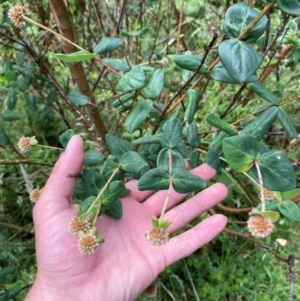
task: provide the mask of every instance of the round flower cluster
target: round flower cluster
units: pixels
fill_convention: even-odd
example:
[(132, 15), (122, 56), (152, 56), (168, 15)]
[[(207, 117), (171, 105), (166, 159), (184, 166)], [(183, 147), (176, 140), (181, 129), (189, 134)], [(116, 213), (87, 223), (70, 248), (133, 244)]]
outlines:
[(83, 220), (79, 220), (77, 217), (73, 217), (70, 221), (69, 224), (69, 228), (70, 232), (74, 235), (77, 235), (77, 232), (80, 231), (84, 231), (84, 232), (90, 229), (91, 228), (91, 224), (87, 221)]
[(27, 152), (31, 150), (30, 137), (21, 137), (18, 142), (18, 146), (21, 151), (23, 152)]
[[(265, 200), (270, 202), (274, 200), (276, 197), (276, 191), (269, 190), (265, 188), (264, 187), (264, 191), (263, 189)], [(261, 201), (262, 192), (261, 194), (261, 190), (258, 195), (258, 197)]]
[(248, 225), (249, 232), (253, 235), (252, 236), (259, 238), (263, 238), (267, 237), (272, 233), (274, 226), (270, 219), (259, 214), (254, 214), (252, 212), (247, 223)]
[(148, 229), (145, 235), (147, 239), (152, 245), (159, 246), (164, 244), (168, 242), (169, 238), (169, 234), (164, 229), (160, 228), (150, 228), (152, 229)]
[(11, 7), (8, 12), (8, 16), (14, 25), (18, 27), (21, 27), (25, 25), (25, 23), (23, 19), (23, 16), (28, 14), (28, 10), (25, 7), (18, 5)]
[(35, 203), (35, 201), (36, 203), (39, 197), (40, 197), (41, 191), (42, 190), (34, 189), (30, 192), (29, 196), (30, 200)]
[(96, 236), (96, 235), (91, 234), (87, 234), (79, 238), (78, 243), (78, 247), (81, 253), (87, 255), (94, 253), (97, 249), (100, 243)]

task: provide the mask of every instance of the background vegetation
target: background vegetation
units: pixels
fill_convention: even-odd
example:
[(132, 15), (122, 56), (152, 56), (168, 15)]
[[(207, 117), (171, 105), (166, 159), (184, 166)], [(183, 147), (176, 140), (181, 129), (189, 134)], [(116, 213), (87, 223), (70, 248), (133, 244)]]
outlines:
[[(300, 172), (299, 165), (299, 63), (300, 55), (298, 35), (300, 8), (299, 1), (206, 1), (202, 0), (146, 1), (95, 1), (91, 0), (69, 1), (67, 9), (62, 1), (27, 1), (23, 3), (29, 12), (27, 17), (57, 32), (90, 53), (98, 53), (87, 60), (84, 52), (69, 56), (80, 49), (28, 21), (21, 29), (13, 25), (8, 16), (8, 9), (17, 3), (1, 0), (0, 55), (1, 118), (0, 123), (0, 285), (3, 289), (2, 300), (8, 300), (7, 289), (12, 300), (23, 300), (34, 279), (36, 269), (34, 251), (34, 231), (31, 213), (33, 205), (28, 196), (32, 188), (42, 188), (61, 150), (34, 147), (31, 152), (24, 154), (17, 148), (18, 138), (36, 136), (39, 144), (54, 147), (63, 147), (58, 137), (71, 128), (85, 139), (86, 150), (95, 150), (103, 153), (108, 158), (108, 150), (105, 136), (107, 132), (134, 143), (152, 168), (156, 167), (157, 157), (161, 149), (153, 141), (157, 138), (165, 121), (175, 118), (181, 121), (184, 140), (191, 166), (205, 161), (217, 168), (220, 174), (212, 181), (221, 181), (229, 187), (229, 195), (223, 203), (205, 214), (220, 212), (228, 216), (229, 222), (225, 231), (211, 243), (184, 260), (175, 264), (162, 273), (157, 281), (158, 292), (154, 300), (289, 300), (300, 300), (299, 267), (287, 258), (299, 257), (299, 183)], [(260, 204), (257, 195), (260, 189), (247, 175), (255, 176), (245, 164), (245, 158), (241, 158), (242, 168), (237, 168), (222, 142), (226, 135), (240, 138), (244, 133), (272, 150), (281, 150), (288, 160), (285, 165), (276, 167), (293, 185), (287, 189), (275, 181), (276, 190), (281, 191), (267, 209), (281, 216), (272, 235), (264, 239), (256, 239), (249, 235), (247, 228), (248, 213)], [(239, 44), (243, 33), (248, 28), (235, 24), (240, 32), (224, 28), (228, 9), (239, 3), (263, 13), (261, 34), (250, 32), (253, 41), (244, 42), (263, 58), (259, 64), (255, 59), (249, 68), (238, 70), (226, 65), (226, 54), (230, 50), (220, 51), (219, 46), (225, 40)], [(150, 86), (156, 70), (163, 70), (162, 89), (158, 92), (159, 80)], [(146, 76), (142, 84), (130, 81), (135, 75), (139, 81), (140, 69)], [(282, 201), (294, 202), (292, 209), (280, 210)], [(126, 75), (135, 66), (141, 66), (126, 82)], [(238, 65), (238, 57), (230, 54), (228, 58)], [(96, 162), (95, 170), (103, 168), (103, 163)], [(258, 116), (265, 110), (269, 111), (262, 119)], [(189, 96), (189, 90), (195, 91), (197, 97)], [(152, 139), (145, 144), (141, 143), (141, 138)], [(219, 57), (226, 68), (220, 66)], [(258, 69), (250, 70), (256, 63)], [(198, 223), (204, 216), (192, 223)], [(147, 299), (142, 295), (139, 300)], [(247, 65), (247, 56), (243, 66)]]

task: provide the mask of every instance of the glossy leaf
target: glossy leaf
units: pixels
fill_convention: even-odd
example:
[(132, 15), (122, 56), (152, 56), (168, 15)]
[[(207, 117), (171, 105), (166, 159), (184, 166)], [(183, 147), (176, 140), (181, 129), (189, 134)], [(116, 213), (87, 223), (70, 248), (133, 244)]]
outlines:
[[(223, 26), (224, 31), (229, 38), (237, 38), (252, 22), (259, 14), (252, 8), (245, 4), (247, 3), (241, 2), (243, 3), (238, 3), (231, 6), (229, 8), (226, 12), (225, 16), (225, 20)], [(256, 41), (263, 33), (267, 25), (268, 21), (266, 16), (263, 16), (259, 21), (242, 40), (249, 43)]]
[(141, 137), (137, 139), (132, 141), (133, 144), (160, 144), (161, 142), (161, 135), (159, 134), (156, 135), (148, 136)]
[(18, 81), (10, 81), (8, 85), (13, 88), (17, 89), (22, 92), (27, 92), (28, 88), (28, 87), (24, 82)]
[(84, 200), (90, 196), (90, 192), (85, 189), (82, 182), (82, 178), (79, 178), (77, 181), (74, 192), (73, 197), (76, 199), (80, 200)]
[(164, 190), (169, 188), (170, 179), (170, 175), (168, 172), (161, 168), (154, 168), (146, 173), (139, 179), (138, 184), (138, 188), (140, 191), (149, 190)]
[(107, 215), (107, 216), (117, 220), (121, 219), (123, 211), (122, 207), (122, 203), (120, 199), (119, 199), (113, 204), (114, 205), (108, 208), (105, 208), (104, 214)]
[(106, 182), (106, 181), (103, 175), (95, 170), (91, 169), (86, 169), (82, 171), (82, 175), (81, 176), (83, 185), (86, 190), (89, 191), (90, 195), (97, 195), (104, 186)]
[(129, 32), (122, 30), (119, 35), (122, 36), (130, 37), (134, 37), (142, 35), (146, 33), (147, 31), (148, 33), (149, 28), (143, 28), (135, 32)]
[(278, 208), (282, 215), (286, 217), (290, 222), (293, 222), (300, 221), (300, 210), (299, 208), (294, 202), (290, 201), (283, 201), (283, 202), (278, 204)]
[(68, 98), (73, 104), (78, 105), (84, 105), (88, 104), (89, 100), (90, 101), (89, 97), (86, 97), (88, 96), (82, 94), (79, 92), (70, 92), (67, 97), (68, 97)]
[(120, 60), (122, 59), (105, 58), (104, 57), (103, 62), (112, 68), (118, 71), (128, 72), (130, 69), (126, 60), (124, 59)]
[(75, 133), (73, 129), (70, 129), (66, 131), (59, 136), (59, 140), (63, 148), (66, 148), (69, 141), (74, 134), (75, 136)]
[(300, 0), (277, 0), (277, 4), (280, 9), (289, 14), (299, 16), (300, 14)]
[(217, 152), (213, 150), (209, 150), (206, 155), (206, 162), (209, 166), (214, 168), (215, 169), (219, 171), (221, 167), (220, 163), (220, 158), (218, 152)]
[[(159, 152), (157, 159), (157, 167), (162, 168), (167, 171), (170, 169), (170, 165), (169, 167), (170, 162), (172, 162), (172, 164), (171, 169), (178, 168), (182, 168), (183, 170), (185, 166), (185, 162), (183, 157), (180, 152), (176, 151), (178, 150), (173, 150), (165, 148)], [(171, 161), (170, 159), (170, 154), (171, 156)]]
[(101, 201), (103, 205), (107, 208), (112, 206), (122, 195), (125, 189), (125, 186), (123, 182), (121, 181), (112, 181), (104, 191), (101, 197)]
[(113, 180), (120, 180), (122, 179), (124, 175), (124, 171), (120, 169), (119, 168), (120, 162), (119, 164), (119, 160), (116, 157), (109, 155), (104, 164), (101, 171), (105, 178), (108, 180), (115, 171), (116, 169), (119, 169), (117, 173), (115, 175), (113, 178)]
[(122, 39), (107, 37), (102, 37), (101, 41), (94, 47), (93, 52), (95, 52), (97, 54), (104, 54), (112, 51), (116, 49), (121, 46), (122, 46), (123, 42), (123, 40)]
[(223, 151), (226, 159), (230, 167), (235, 170), (241, 172), (249, 170), (252, 166), (256, 158), (260, 155), (261, 151), (260, 146), (257, 140), (250, 136), (243, 135), (241, 136), (236, 136), (227, 138), (223, 140), (222, 145)]
[(290, 117), (282, 107), (278, 107), (278, 117), (282, 125), (285, 130), (292, 138), (296, 139), (298, 136), (297, 130), (296, 129), (293, 123), (293, 122)]
[(0, 144), (5, 145), (9, 145), (9, 139), (3, 127), (1, 125), (0, 128)]
[(206, 121), (211, 125), (225, 132), (230, 136), (234, 136), (237, 135), (237, 134), (233, 126), (232, 126), (221, 119), (216, 115), (212, 114), (208, 114), (206, 117)]
[(93, 150), (89, 150), (84, 153), (84, 166), (91, 166), (97, 164), (102, 161), (105, 157), (104, 156), (101, 152)]
[(149, 113), (153, 104), (153, 102), (149, 99), (145, 100), (140, 100), (136, 103), (134, 105), (130, 112), (126, 118), (125, 122), (125, 126), (128, 132), (132, 133), (138, 129), (145, 121), (148, 116)]
[(80, 203), (80, 208), (82, 213), (86, 213), (91, 206), (92, 204), (95, 200), (96, 196), (89, 196)]
[(255, 72), (259, 67), (261, 65), (262, 59), (261, 55), (257, 53), (254, 49), (245, 42), (240, 41), (236, 39), (231, 39), (222, 42), (219, 46), (218, 51), (221, 61), (227, 71), (232, 78), (240, 83), (245, 83)]
[(35, 96), (31, 94), (25, 94), (23, 95), (28, 109), (33, 112), (36, 112), (37, 110), (37, 106)]
[[(258, 162), (262, 175), (264, 187), (270, 190), (277, 191), (285, 191), (294, 189), (297, 185), (293, 167), (284, 153), (279, 151), (271, 151), (261, 154), (258, 158)], [(250, 175), (258, 182), (259, 182), (256, 168), (253, 166), (250, 171)]]
[(126, 153), (130, 151), (135, 151), (135, 149), (133, 145), (129, 142), (118, 137), (110, 134), (107, 134), (105, 138), (106, 139), (106, 143), (109, 149), (111, 154), (119, 159)]
[(182, 144), (182, 129), (180, 121), (176, 118), (170, 120), (165, 123), (163, 129), (164, 131), (161, 139), (161, 143), (164, 148), (173, 148)]
[(151, 80), (143, 92), (146, 97), (153, 100), (157, 98), (159, 96), (163, 89), (164, 85), (164, 70), (158, 69), (153, 73)]
[(17, 94), (16, 90), (13, 89), (9, 89), (7, 100), (7, 106), (9, 110), (14, 110), (15, 107), (17, 102)]
[(191, 123), (187, 128), (186, 135), (188, 142), (190, 146), (196, 148), (200, 146), (200, 140), (198, 132), (198, 128), (196, 123)]
[(198, 90), (194, 89), (189, 89), (187, 92), (187, 106), (185, 112), (184, 119), (189, 123), (191, 123), (197, 110), (200, 99), (200, 94)]
[(82, 51), (77, 51), (79, 52), (68, 53), (70, 54), (54, 53), (52, 55), (53, 57), (58, 59), (66, 63), (75, 63), (92, 59), (93, 58), (96, 56), (96, 53), (86, 53)]
[(135, 91), (133, 92), (125, 93), (117, 98), (113, 103), (113, 106), (116, 108), (120, 106), (124, 106), (127, 102), (127, 101), (132, 100), (136, 93)]
[[(196, 71), (203, 57), (199, 55), (189, 55), (185, 54), (183, 55), (168, 55), (168, 57), (174, 61), (176, 65), (183, 69), (191, 71)], [(201, 68), (199, 72), (205, 74), (208, 72), (208, 68), (207, 65), (204, 64)]]
[(276, 119), (278, 115), (278, 108), (273, 106), (268, 109), (260, 114), (257, 118), (245, 127), (241, 132), (242, 135), (249, 135), (257, 139), (257, 140), (261, 140), (272, 125)]
[(133, 66), (131, 70), (124, 75), (119, 81), (116, 88), (117, 91), (129, 91), (142, 89), (146, 84), (146, 80), (145, 75), (143, 69), (139, 66)]
[(269, 102), (274, 105), (278, 105), (278, 101), (276, 97), (270, 92), (258, 81), (251, 83), (251, 87), (254, 92), (259, 96)]
[(176, 168), (171, 171), (172, 181), (173, 187), (176, 192), (184, 194), (190, 192), (204, 189), (206, 186), (206, 181), (199, 177), (183, 169), (179, 168)]
[(139, 178), (148, 171), (150, 170), (150, 168), (148, 164), (138, 153), (133, 151), (130, 151), (125, 154), (124, 154), (120, 160), (120, 164), (122, 165), (122, 169), (128, 173), (133, 177), (135, 178)]
[(213, 140), (212, 141), (209, 145), (209, 150), (212, 149), (218, 152), (221, 151), (222, 147), (222, 143), (224, 139), (228, 136), (228, 134), (222, 131), (218, 133), (217, 132), (215, 139)]
[(200, 152), (196, 149), (191, 149), (190, 152), (190, 158), (189, 163), (191, 168), (195, 168), (200, 165), (201, 162), (200, 157)]
[(1, 116), (2, 120), (5, 122), (10, 122), (19, 120), (25, 117), (24, 116), (23, 114), (19, 112), (11, 111), (9, 109), (5, 109)]

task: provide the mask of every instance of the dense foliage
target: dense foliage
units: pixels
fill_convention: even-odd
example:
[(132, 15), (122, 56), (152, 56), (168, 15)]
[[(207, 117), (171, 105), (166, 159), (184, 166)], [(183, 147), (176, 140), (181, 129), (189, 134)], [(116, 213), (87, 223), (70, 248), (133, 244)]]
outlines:
[[(247, 300), (250, 291), (252, 300), (278, 300), (294, 296), (294, 268), (295, 251), (293, 230), (300, 220), (299, 192), (299, 127), (299, 70), (300, 50), (299, 25), (300, 1), (256, 1), (253, 8), (253, 2), (191, 0), (187, 1), (99, 1), (70, 1), (69, 6), (63, 1), (28, 1), (20, 16), (12, 10), (13, 4), (5, 0), (1, 2), (2, 18), (0, 26), (1, 46), (1, 62), (0, 85), (1, 89), (0, 160), (0, 224), (1, 228), (0, 283), (3, 287), (0, 301), (24, 296), (34, 276), (34, 232), (31, 215), (32, 203), (27, 195), (35, 188), (39, 190), (44, 184), (55, 161), (74, 133), (80, 133), (85, 141), (85, 167), (77, 184), (74, 195), (77, 205), (78, 218), (95, 224), (97, 216), (104, 214), (116, 219), (122, 218), (122, 204), (119, 198), (128, 192), (124, 184), (128, 179), (137, 178), (139, 190), (175, 189), (178, 193), (191, 193), (203, 189), (210, 184), (186, 171), (186, 161), (191, 169), (205, 161), (219, 172), (215, 181), (221, 181), (229, 187), (230, 192), (226, 201), (206, 214), (221, 212), (228, 216), (229, 224), (219, 239), (196, 254), (166, 270), (158, 283), (166, 283), (169, 287), (159, 292), (156, 300), (182, 300), (182, 293), (187, 300), (200, 297), (209, 300)], [(279, 270), (286, 282), (278, 294), (276, 285), (269, 291), (246, 279), (245, 272), (257, 277), (256, 271), (244, 259), (251, 256), (252, 251), (262, 255), (254, 258), (254, 263), (259, 266), (275, 260), (284, 263)], [(271, 224), (271, 232), (253, 230), (250, 218), (258, 218)], [(166, 230), (172, 221), (164, 220), (163, 207), (161, 217), (152, 221), (153, 227)], [(17, 147), (20, 137), (33, 137), (26, 153)], [(279, 272), (266, 268), (259, 273), (260, 282), (267, 282), (265, 275)], [(194, 289), (183, 283), (181, 278), (194, 284)], [(282, 251), (277, 249), (287, 241), (289, 245)], [(209, 282), (220, 289), (212, 291)], [(225, 287), (227, 274), (232, 276)], [(207, 271), (208, 276), (201, 274), (198, 270)], [(252, 249), (248, 254), (244, 247)]]

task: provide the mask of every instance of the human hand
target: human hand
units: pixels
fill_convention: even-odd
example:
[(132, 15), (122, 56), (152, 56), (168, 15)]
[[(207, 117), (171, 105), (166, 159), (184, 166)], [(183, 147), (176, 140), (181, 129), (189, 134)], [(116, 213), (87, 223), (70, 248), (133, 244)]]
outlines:
[[(76, 178), (67, 178), (67, 174), (79, 174), (83, 164), (83, 142), (79, 136), (73, 136), (68, 145), (67, 149), (62, 155), (56, 164), (33, 210), (33, 217), (35, 226), (37, 263), (38, 269), (34, 284), (27, 296), (25, 301), (44, 300), (66, 301), (64, 300), (93, 301), (99, 300), (106, 301), (135, 300), (156, 278), (165, 268), (176, 261), (189, 255), (196, 250), (213, 239), (226, 225), (226, 217), (222, 215), (214, 215), (206, 219), (193, 228), (175, 237), (171, 238), (169, 242), (161, 246), (152, 246), (145, 237), (145, 233), (151, 226), (151, 217), (157, 217), (161, 211), (161, 207), (167, 195), (167, 191), (160, 191), (156, 193), (137, 190), (137, 180), (128, 182), (126, 186), (132, 192), (122, 198), (123, 210), (123, 217), (117, 221), (105, 216), (98, 217), (97, 226), (99, 234), (106, 240), (100, 245), (95, 253), (87, 256), (80, 253), (77, 247), (78, 238), (72, 235), (68, 229), (68, 223), (74, 215), (74, 206), (72, 200), (72, 196), (76, 183)], [(173, 222), (168, 228), (168, 233), (173, 233), (225, 198), (227, 194), (227, 189), (223, 184), (217, 183), (202, 191), (184, 203), (178, 204), (185, 196), (172, 191), (165, 218)], [(215, 170), (204, 164), (191, 171), (207, 181), (215, 175)]]

